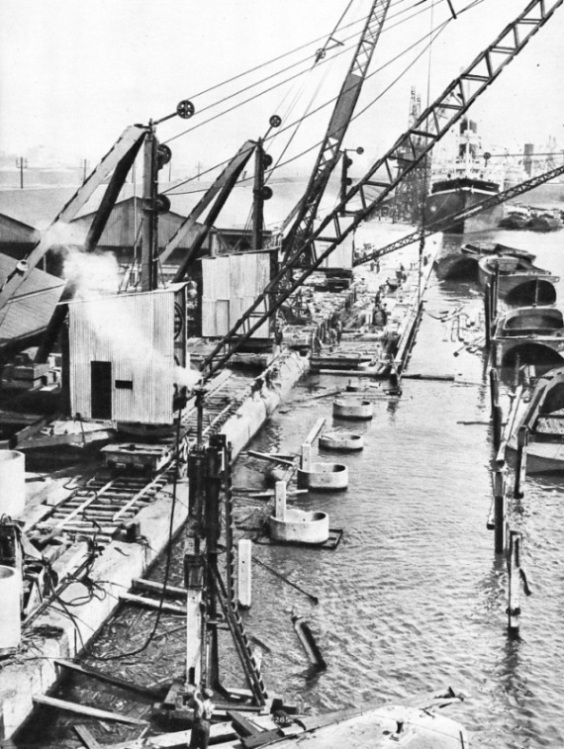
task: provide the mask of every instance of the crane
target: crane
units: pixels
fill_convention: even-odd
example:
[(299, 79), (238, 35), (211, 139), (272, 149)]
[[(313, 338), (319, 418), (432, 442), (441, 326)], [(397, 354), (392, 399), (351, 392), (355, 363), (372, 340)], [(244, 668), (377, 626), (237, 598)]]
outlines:
[(303, 196), (283, 223), (281, 230), (282, 254), (285, 260), (292, 254), (296, 242), (300, 242), (302, 237), (309, 236), (321, 200), (331, 174), (341, 155), (340, 148), (351, 119), (387, 14), (390, 0), (374, 0), (362, 31), (352, 60), (335, 103), (331, 118), (306, 189)]
[[(504, 69), (524, 48), (530, 40), (547, 22), (564, 1), (531, 0), (523, 11), (501, 31), (491, 44), (474, 59), (446, 88), (439, 97), (422, 112), (415, 122), (382, 157), (378, 158), (363, 177), (350, 189), (344, 198), (322, 221), (312, 235), (295, 248), (257, 298), (228, 333), (218, 343), (202, 363), (204, 381), (218, 371), (230, 357), (305, 280), (341, 242), (369, 217), (410, 171), (419, 165), (435, 145), (466, 112), (475, 101), (499, 76)], [(312, 265), (308, 267), (279, 294), (268, 312), (257, 317), (252, 314), (276, 290), (289, 271), (297, 267), (305, 252), (311, 252), (315, 257)], [(341, 218), (353, 200), (360, 201), (360, 207), (346, 222)]]

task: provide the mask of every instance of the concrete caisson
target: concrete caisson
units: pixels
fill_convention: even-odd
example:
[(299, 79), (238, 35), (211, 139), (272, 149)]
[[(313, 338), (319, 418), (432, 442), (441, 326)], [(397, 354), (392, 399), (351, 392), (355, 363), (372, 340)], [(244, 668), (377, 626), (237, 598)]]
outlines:
[(369, 420), (373, 418), (373, 403), (368, 400), (356, 398), (337, 398), (333, 404), (333, 417), (338, 418), (352, 420)]
[(338, 490), (347, 488), (348, 484), (348, 468), (345, 464), (316, 462), (311, 464), (308, 470), (298, 469), (297, 476), (298, 488), (308, 488), (313, 490), (326, 491)]
[(319, 511), (304, 511), (296, 509), (286, 510), (283, 521), (274, 516), (269, 516), (269, 525), (271, 538), (276, 541), (283, 542), (321, 544), (329, 539), (329, 517), (327, 513)]
[(15, 519), (20, 518), (24, 512), (25, 504), (25, 456), (23, 452), (12, 450), (0, 450), (0, 515), (7, 515)]
[(363, 437), (353, 432), (346, 431), (340, 432), (328, 432), (320, 436), (319, 441), (319, 447), (329, 450), (345, 452), (349, 452), (362, 450), (364, 446)]
[(14, 652), (19, 646), (21, 638), (20, 603), (21, 597), (21, 580), (19, 572), (11, 567), (0, 565), (0, 653)]

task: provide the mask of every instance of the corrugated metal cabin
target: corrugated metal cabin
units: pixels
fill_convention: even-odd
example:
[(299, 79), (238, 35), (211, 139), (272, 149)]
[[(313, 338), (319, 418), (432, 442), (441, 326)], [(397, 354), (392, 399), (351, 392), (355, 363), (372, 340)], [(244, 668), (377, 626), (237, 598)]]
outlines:
[[(264, 289), (270, 280), (272, 271), (272, 251), (257, 251), (202, 259), (202, 283), (203, 287), (202, 310), (202, 337), (221, 337), (227, 334)], [(272, 320), (267, 320), (252, 335), (252, 339), (271, 339), (274, 333)], [(267, 310), (264, 302), (255, 312), (256, 316)]]
[(186, 366), (186, 284), (173, 284), (167, 288), (154, 291), (75, 301), (69, 304), (69, 347), (70, 395), (72, 414), (80, 414), (83, 418), (156, 425), (173, 424), (173, 399), (178, 389), (178, 381), (182, 379), (179, 369)]
[(353, 261), (354, 239), (352, 235), (348, 235), (331, 253), (321, 264), (319, 268), (320, 271), (343, 271), (352, 273)]

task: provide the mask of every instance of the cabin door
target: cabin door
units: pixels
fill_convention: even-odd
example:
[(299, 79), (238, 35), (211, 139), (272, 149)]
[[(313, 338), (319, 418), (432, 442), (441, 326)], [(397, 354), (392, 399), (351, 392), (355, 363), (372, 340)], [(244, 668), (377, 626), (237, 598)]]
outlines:
[(91, 418), (96, 419), (112, 419), (112, 362), (91, 361)]

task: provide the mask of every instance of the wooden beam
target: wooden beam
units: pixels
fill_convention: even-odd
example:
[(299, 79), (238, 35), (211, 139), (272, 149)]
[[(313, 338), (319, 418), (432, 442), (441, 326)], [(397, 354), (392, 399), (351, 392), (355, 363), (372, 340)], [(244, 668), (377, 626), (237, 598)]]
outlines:
[(169, 585), (165, 587), (162, 583), (154, 581), (142, 579), (143, 578), (136, 578), (132, 580), (132, 587), (154, 592), (172, 597), (179, 597), (186, 596), (187, 592), (186, 588), (178, 587)]
[[(151, 736), (146, 745), (155, 749), (185, 749), (190, 742), (191, 734), (191, 729), (161, 734), (157, 736)], [(237, 740), (237, 746), (240, 747), (237, 734), (229, 721), (228, 722), (212, 723), (210, 727), (210, 737), (213, 741), (214, 746), (219, 742), (223, 742)], [(101, 749), (142, 749), (144, 742), (140, 737), (129, 741), (112, 744), (104, 744)]]
[(323, 427), (325, 423), (326, 419), (323, 417), (317, 420), (304, 441), (304, 444), (311, 444), (316, 438)]
[(118, 722), (134, 725), (147, 725), (147, 721), (140, 719), (103, 710), (47, 696), (48, 695), (33, 695), (32, 699), (34, 703), (47, 706), (74, 713), (104, 720), (112, 720)]
[(264, 732), (259, 728), (244, 715), (236, 711), (228, 711), (227, 714), (228, 718), (232, 721), (237, 733), (243, 737), (254, 736)]
[(83, 666), (73, 662), (61, 659), (55, 659), (55, 663), (61, 667), (81, 673), (91, 677), (123, 688), (149, 697), (157, 699), (161, 696), (161, 692), (150, 687), (135, 684), (127, 680), (108, 674), (102, 672), (92, 668)]
[(74, 725), (73, 727), (75, 731), (83, 743), (86, 749), (101, 749), (101, 745), (97, 741), (92, 735), (86, 726), (80, 725)]
[[(161, 602), (157, 600), (147, 598), (128, 593), (120, 593), (119, 597), (121, 601), (148, 608), (157, 609), (161, 608)], [(166, 602), (162, 602), (162, 611), (166, 612), (186, 615), (186, 607)]]
[(275, 455), (268, 454), (252, 450), (248, 450), (247, 453), (250, 456), (263, 459), (274, 462), (291, 467), (295, 467), (295, 462), (291, 461), (278, 457)]

